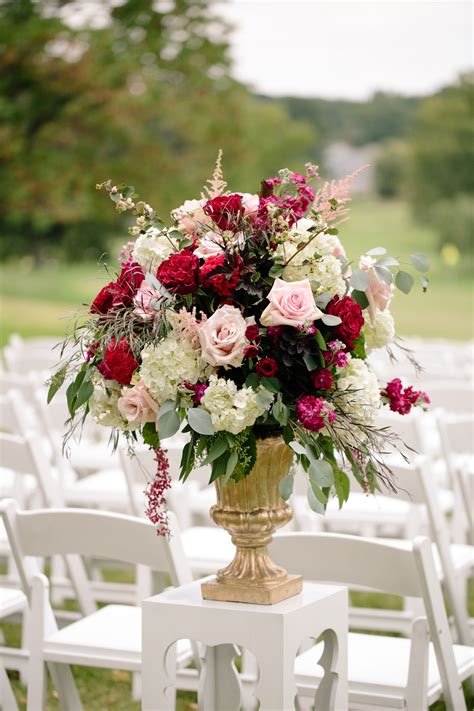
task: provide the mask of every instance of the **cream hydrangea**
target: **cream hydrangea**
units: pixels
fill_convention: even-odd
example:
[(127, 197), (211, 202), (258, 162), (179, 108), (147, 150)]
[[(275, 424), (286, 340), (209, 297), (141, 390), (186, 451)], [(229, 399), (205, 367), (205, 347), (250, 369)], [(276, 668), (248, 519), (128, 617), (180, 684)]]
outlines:
[(90, 411), (95, 423), (105, 427), (115, 427), (125, 431), (133, 428), (122, 416), (118, 408), (118, 401), (121, 396), (122, 385), (113, 380), (104, 380), (97, 372), (93, 374), (92, 379), (94, 386), (94, 390), (89, 402)]
[(238, 388), (234, 382), (212, 375), (209, 381), (209, 385), (204, 394), (201, 404), (210, 414), (215, 431), (227, 431), (234, 434), (238, 434), (248, 427), (252, 426), (258, 417), (268, 410), (273, 400), (273, 396), (262, 388), (258, 390), (248, 387)]
[[(331, 298), (336, 295), (342, 297), (346, 291), (346, 286), (342, 272), (342, 266), (340, 260), (332, 255), (312, 259), (303, 265), (304, 257), (302, 257), (304, 250), (283, 270), (283, 278), (287, 281), (297, 281), (303, 279), (309, 279), (312, 283), (313, 291), (314, 295), (329, 294)], [(318, 283), (316, 286), (314, 282)]]
[(367, 353), (379, 348), (385, 347), (393, 342), (395, 335), (395, 322), (389, 310), (386, 309), (383, 311), (376, 310), (374, 320), (366, 319), (363, 328), (363, 332), (365, 339), (365, 344)]
[(376, 375), (371, 372), (363, 360), (351, 357), (347, 366), (340, 369), (337, 384), (337, 390), (347, 393), (345, 396), (337, 398), (337, 402), (343, 411), (354, 419), (354, 422), (363, 425), (373, 425), (381, 404), (380, 390)]
[(141, 352), (142, 364), (140, 370), (140, 378), (150, 392), (153, 398), (160, 404), (169, 399), (175, 399), (180, 385), (185, 379), (194, 385), (204, 373), (205, 365), (202, 360), (200, 350), (196, 350), (191, 342), (186, 339), (178, 339), (173, 335), (169, 335), (154, 346), (148, 346)]
[(135, 243), (133, 251), (133, 257), (142, 267), (146, 271), (156, 270), (157, 267), (175, 251), (176, 247), (173, 241), (167, 234), (166, 230), (160, 230), (155, 227), (151, 227), (143, 234), (138, 237)]

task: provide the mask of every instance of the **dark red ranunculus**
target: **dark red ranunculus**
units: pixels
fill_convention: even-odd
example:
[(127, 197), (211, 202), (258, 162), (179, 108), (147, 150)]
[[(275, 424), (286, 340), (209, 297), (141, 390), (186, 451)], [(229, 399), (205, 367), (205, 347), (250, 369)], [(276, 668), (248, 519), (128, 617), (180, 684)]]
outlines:
[(254, 341), (258, 339), (259, 337), (259, 329), (258, 325), (254, 324), (250, 324), (246, 329), (245, 333), (245, 337), (250, 341)]
[(117, 286), (115, 282), (111, 282), (103, 287), (99, 292), (93, 301), (90, 308), (90, 312), (105, 315), (114, 306), (116, 302), (115, 300), (117, 296), (121, 294), (121, 290), (117, 290)]
[(124, 289), (125, 291), (129, 292), (132, 299), (145, 277), (141, 265), (136, 262), (127, 262), (122, 265), (122, 269), (117, 281), (117, 285)]
[(105, 315), (108, 311), (114, 307), (126, 306), (130, 305), (144, 277), (141, 266), (135, 262), (128, 262), (122, 265), (121, 273), (115, 282), (111, 282), (102, 288), (95, 298), (91, 305), (90, 312)]
[(106, 380), (114, 380), (122, 385), (126, 385), (130, 384), (133, 374), (139, 365), (138, 361), (134, 357), (128, 343), (127, 339), (123, 338), (118, 342), (112, 338), (107, 346), (103, 360), (98, 366), (98, 370)]
[(278, 369), (278, 365), (275, 359), (266, 357), (259, 360), (255, 367), (256, 373), (262, 377), (273, 377), (277, 373)]
[(211, 288), (218, 294), (223, 297), (227, 297), (231, 296), (239, 280), (240, 268), (242, 264), (242, 260), (239, 256), (233, 266), (228, 263), (225, 254), (218, 254), (207, 258), (204, 264), (201, 268), (201, 283), (204, 288)]
[(240, 227), (244, 214), (244, 209), (242, 205), (242, 197), (238, 194), (230, 194), (216, 197), (207, 201), (203, 208), (203, 210), (221, 230), (228, 230), (237, 231)]
[(341, 323), (334, 327), (333, 332), (345, 343), (349, 350), (353, 349), (355, 344), (355, 340), (359, 337), (364, 321), (361, 307), (350, 296), (344, 296), (342, 299), (336, 296), (327, 304), (326, 313), (337, 316), (341, 319)]
[(311, 374), (311, 379), (315, 388), (325, 390), (330, 390), (334, 383), (334, 378), (330, 370), (326, 368), (314, 371)]
[(190, 294), (197, 290), (199, 283), (199, 258), (191, 252), (185, 250), (173, 254), (160, 265), (157, 271), (157, 278), (165, 287), (168, 291), (182, 295)]
[(258, 347), (254, 345), (249, 345), (245, 347), (244, 346), (243, 353), (244, 358), (253, 359), (257, 357), (258, 353)]

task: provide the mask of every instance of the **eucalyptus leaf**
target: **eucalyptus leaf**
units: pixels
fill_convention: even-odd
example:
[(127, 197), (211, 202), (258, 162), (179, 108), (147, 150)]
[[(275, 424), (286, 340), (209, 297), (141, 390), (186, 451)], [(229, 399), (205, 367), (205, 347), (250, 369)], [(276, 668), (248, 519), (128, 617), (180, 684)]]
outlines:
[(313, 490), (313, 486), (309, 486), (307, 492), (307, 499), (310, 506), (313, 511), (318, 514), (324, 515), (325, 511), (325, 506), (315, 495)]
[(145, 278), (146, 282), (156, 290), (160, 290), (161, 286), (160, 283), (152, 273), (148, 272), (145, 273)]
[(306, 451), (303, 445), (300, 443), (296, 441), (291, 441), (289, 444), (290, 448), (297, 454), (302, 455), (306, 455)]
[(379, 277), (388, 284), (390, 285), (391, 284), (393, 279), (391, 271), (387, 268), (382, 266), (378, 266), (377, 263), (375, 266), (375, 270)]
[(330, 326), (335, 326), (340, 324), (341, 322), (341, 318), (337, 316), (331, 314), (327, 314), (323, 313), (321, 319), (325, 325)]
[(257, 393), (256, 397), (256, 401), (259, 407), (264, 410), (268, 410), (268, 409), (274, 398), (273, 394), (268, 390), (264, 389), (260, 389)]
[(369, 276), (366, 270), (359, 269), (355, 269), (352, 273), (350, 279), (350, 283), (353, 288), (360, 291), (364, 291), (368, 288), (369, 284)]
[(343, 504), (349, 498), (350, 488), (350, 480), (346, 473), (341, 470), (336, 468), (334, 472), (334, 480), (336, 492), (338, 498), (339, 504), (339, 508), (342, 508)]
[(287, 406), (279, 399), (273, 404), (272, 411), (273, 416), (280, 425), (285, 426), (288, 422), (289, 412)]
[(410, 259), (413, 266), (417, 271), (423, 273), (428, 271), (430, 267), (430, 262), (428, 256), (423, 253), (414, 252), (410, 255)]
[(196, 433), (206, 435), (214, 434), (214, 427), (209, 413), (202, 408), (193, 408), (188, 410), (187, 417), (189, 424)]
[(179, 430), (180, 424), (180, 419), (178, 413), (174, 410), (168, 410), (163, 414), (158, 416), (157, 422), (157, 426), (158, 432), (160, 439), (166, 439), (172, 437)]
[(383, 267), (394, 266), (399, 266), (399, 260), (389, 255), (385, 256), (380, 259), (378, 259), (375, 266)]
[(176, 402), (170, 399), (165, 401), (164, 401), (158, 411), (158, 418), (160, 417), (167, 412), (171, 410), (175, 410), (176, 408)]
[(280, 480), (279, 488), (281, 497), (285, 502), (289, 499), (293, 492), (294, 482), (294, 478), (292, 474), (289, 474)]
[(386, 254), (386, 249), (383, 247), (377, 247), (370, 249), (366, 254), (370, 256), (375, 256), (382, 255)]
[(316, 461), (312, 460), (309, 468), (308, 469), (308, 474), (312, 482), (314, 482), (320, 487), (331, 486), (334, 482), (334, 476), (332, 467), (328, 462), (321, 460)]
[(399, 290), (406, 294), (410, 293), (414, 283), (414, 279), (412, 275), (407, 272), (403, 271), (399, 271), (395, 278), (395, 284)]

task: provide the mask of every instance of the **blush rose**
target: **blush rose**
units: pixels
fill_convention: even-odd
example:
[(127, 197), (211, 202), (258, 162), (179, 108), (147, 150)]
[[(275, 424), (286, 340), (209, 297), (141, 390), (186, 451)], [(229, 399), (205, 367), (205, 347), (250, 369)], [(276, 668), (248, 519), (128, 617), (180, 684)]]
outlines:
[(223, 305), (215, 311), (213, 315), (199, 326), (199, 337), (201, 345), (203, 359), (212, 366), (241, 366), (243, 358), (244, 349), (248, 344), (245, 334), (248, 322), (242, 315), (239, 309), (231, 305)]
[(126, 388), (122, 389), (122, 397), (119, 398), (117, 404), (119, 411), (125, 420), (131, 424), (142, 425), (148, 422), (155, 422), (159, 407), (158, 404), (151, 396), (144, 384), (140, 383), (131, 388)]
[(289, 283), (277, 277), (267, 297), (269, 304), (262, 314), (260, 320), (263, 325), (270, 326), (286, 325), (296, 327), (306, 322), (321, 318), (322, 313), (315, 304), (310, 282), (306, 279)]

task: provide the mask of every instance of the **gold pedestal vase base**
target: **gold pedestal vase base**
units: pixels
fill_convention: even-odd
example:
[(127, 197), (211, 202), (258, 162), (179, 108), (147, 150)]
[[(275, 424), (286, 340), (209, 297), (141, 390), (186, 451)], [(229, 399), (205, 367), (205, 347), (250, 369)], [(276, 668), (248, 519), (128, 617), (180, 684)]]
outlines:
[(280, 436), (257, 440), (257, 456), (255, 465), (250, 474), (238, 482), (230, 481), (224, 485), (221, 479), (216, 480), (217, 505), (211, 507), (211, 516), (216, 524), (228, 531), (236, 548), (235, 559), (225, 568), (218, 571), (216, 578), (201, 585), (203, 599), (259, 604), (273, 604), (298, 594), (302, 588), (302, 576), (290, 575), (272, 561), (267, 548), (276, 529), (282, 527), (292, 519), (292, 509), (280, 498), (279, 481), (288, 474), (293, 454)]
[(203, 598), (208, 600), (237, 602), (267, 605), (274, 604), (296, 595), (302, 591), (302, 576), (294, 575), (288, 575), (286, 579), (275, 583), (261, 583), (255, 585), (233, 582), (218, 582), (217, 578), (211, 581), (206, 582), (201, 585), (201, 589)]

